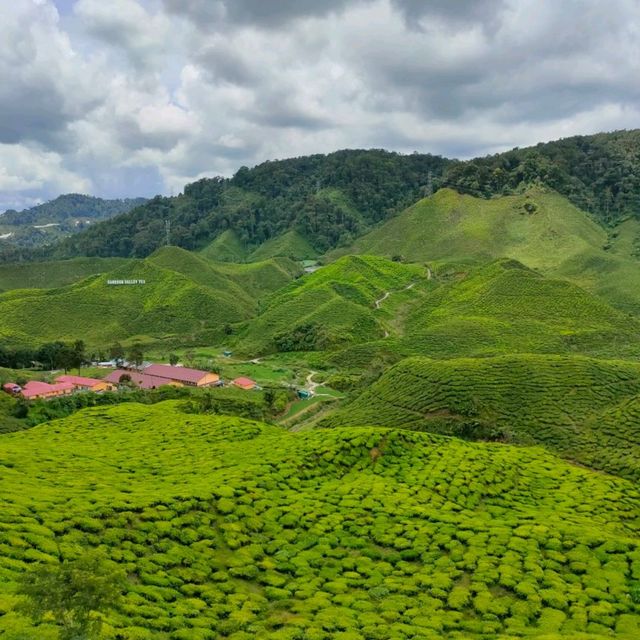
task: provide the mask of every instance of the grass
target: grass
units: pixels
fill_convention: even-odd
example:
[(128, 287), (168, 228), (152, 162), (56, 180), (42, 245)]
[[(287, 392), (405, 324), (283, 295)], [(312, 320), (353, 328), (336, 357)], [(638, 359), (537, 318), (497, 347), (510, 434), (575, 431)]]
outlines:
[(324, 420), (324, 425), (333, 426), (394, 424), (401, 427), (435, 432), (475, 439), (494, 439), (529, 445), (539, 444), (569, 459), (640, 482), (640, 433), (637, 428), (640, 411), (640, 364), (621, 361), (606, 361), (578, 356), (551, 356), (523, 354), (486, 358), (466, 358), (440, 361), (423, 358), (410, 358), (402, 361), (383, 375), (381, 379), (349, 404)]
[(389, 257), (399, 254), (411, 261), (449, 262), (479, 264), (498, 258), (512, 258), (553, 277), (566, 278), (624, 310), (636, 313), (640, 311), (640, 272), (634, 243), (640, 236), (640, 223), (628, 220), (610, 233), (556, 192), (533, 188), (521, 195), (500, 197), (487, 200), (459, 194), (450, 189), (442, 189), (430, 198), (424, 199), (356, 241), (353, 248), (341, 252), (373, 254)]
[(475, 443), (389, 428), (347, 428), (289, 434), (278, 428), (236, 418), (183, 415), (174, 402), (151, 406), (134, 405), (89, 409), (66, 419), (3, 438), (0, 527), (0, 634), (52, 639), (55, 630), (47, 623), (36, 629), (17, 611), (16, 579), (36, 563), (74, 556), (97, 546), (124, 569), (129, 579), (120, 607), (106, 619), (107, 637), (125, 640), (198, 638), (271, 639), (431, 638), (500, 639), (526, 637), (556, 639), (636, 638), (640, 627), (640, 606), (632, 599), (640, 574), (640, 494), (633, 483), (572, 466), (539, 449)]
[(213, 261), (232, 262), (243, 262), (248, 258), (248, 253), (247, 249), (233, 230), (228, 229), (214, 239), (214, 240), (199, 252), (205, 258)]

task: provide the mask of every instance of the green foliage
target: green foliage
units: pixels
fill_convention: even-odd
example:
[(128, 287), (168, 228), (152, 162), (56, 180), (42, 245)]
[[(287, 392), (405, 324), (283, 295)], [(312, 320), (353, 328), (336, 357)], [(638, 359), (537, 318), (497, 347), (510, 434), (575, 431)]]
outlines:
[(640, 192), (640, 155), (638, 151), (640, 144), (640, 130), (632, 130), (586, 136), (575, 136), (522, 149), (518, 149), (461, 163), (454, 163), (448, 167), (441, 183), (459, 191), (488, 198), (493, 196), (514, 193), (532, 184), (542, 184), (561, 193), (577, 206), (593, 214), (607, 224), (629, 215), (638, 216), (637, 203)]
[(116, 200), (109, 200), (78, 194), (65, 194), (53, 200), (22, 211), (8, 210), (0, 218), (0, 227), (3, 233), (12, 233), (9, 246), (6, 242), (0, 243), (0, 259), (9, 260), (20, 259), (25, 249), (28, 255), (28, 249), (51, 243), (66, 236), (80, 232), (95, 221), (106, 220), (122, 213), (126, 213), (136, 207), (144, 204), (147, 199), (139, 198)]
[[(378, 150), (347, 150), (325, 155), (317, 155), (263, 163), (252, 169), (243, 167), (230, 179), (218, 178), (201, 180), (185, 187), (183, 195), (172, 198), (157, 197), (127, 214), (106, 222), (99, 223), (49, 249), (46, 253), (54, 257), (101, 256), (146, 257), (164, 243), (164, 220), (171, 219), (171, 242), (186, 249), (203, 249), (230, 228), (234, 230), (233, 246), (229, 254), (224, 245), (229, 244), (229, 236), (225, 236), (225, 243), (216, 243), (207, 254), (217, 259), (223, 259), (257, 247), (292, 230), (298, 230), (305, 241), (322, 252), (340, 244), (348, 244), (366, 229), (416, 201), (421, 194), (429, 172), (438, 177), (448, 162), (438, 157), (420, 154), (404, 155)], [(276, 255), (268, 248), (264, 251), (269, 255)]]
[[(390, 257), (400, 254), (410, 261), (446, 262), (462, 265), (478, 265), (497, 258), (515, 259), (546, 275), (565, 278), (586, 289), (603, 297), (616, 306), (629, 311), (640, 311), (640, 271), (634, 249), (636, 239), (640, 237), (640, 223), (636, 220), (627, 221), (620, 226), (609, 250), (605, 251), (603, 246), (610, 241), (605, 230), (590, 217), (558, 194), (536, 187), (518, 195), (498, 197), (487, 200), (469, 195), (461, 195), (450, 189), (441, 189), (433, 197), (422, 200), (355, 242), (349, 252), (380, 255)], [(535, 207), (533, 215), (526, 209)]]
[(640, 572), (640, 497), (636, 483), (575, 467), (539, 449), (467, 442), (424, 433), (375, 427), (288, 433), (279, 428), (237, 418), (183, 414), (176, 403), (97, 407), (22, 433), (3, 436), (0, 482), (0, 635), (51, 638), (52, 619), (35, 628), (22, 616), (15, 590), (34, 565), (59, 568), (58, 557), (74, 558), (98, 547), (128, 577), (114, 609), (103, 613), (105, 635), (116, 638), (423, 638), (508, 639), (521, 637), (596, 640), (602, 637), (637, 638), (640, 610), (635, 598)]
[(346, 343), (366, 341), (377, 335), (382, 337), (383, 329), (375, 314), (375, 301), (391, 290), (401, 289), (424, 275), (424, 269), (417, 265), (403, 265), (372, 256), (350, 256), (341, 259), (295, 281), (273, 294), (266, 302), (264, 311), (256, 318), (249, 322), (240, 336), (238, 348), (247, 353), (261, 353), (279, 349), (283, 351), (298, 351), (306, 349), (330, 349)]
[[(174, 247), (166, 247), (144, 261), (128, 261), (121, 267), (102, 276), (92, 277), (69, 286), (47, 290), (17, 290), (0, 294), (0, 337), (19, 345), (30, 346), (49, 340), (81, 338), (90, 345), (103, 346), (115, 340), (135, 338), (140, 342), (159, 340), (171, 334), (179, 339), (204, 342), (210, 340), (212, 335), (222, 334), (224, 325), (248, 319), (256, 311), (259, 298), (283, 286), (299, 273), (299, 267), (285, 258), (247, 265), (215, 264), (188, 252)], [(108, 285), (109, 280), (145, 280), (145, 285)]]
[(39, 624), (50, 616), (60, 628), (59, 640), (75, 640), (99, 637), (102, 624), (102, 615), (115, 608), (120, 599), (121, 591), (125, 585), (125, 573), (116, 564), (101, 554), (93, 552), (82, 555), (78, 558), (57, 563), (41, 563), (31, 570), (24, 573), (19, 584), (18, 593), (28, 597), (23, 610)]
[(640, 418), (640, 364), (627, 362), (598, 360), (579, 356), (523, 355), (475, 359), (468, 358), (440, 361), (423, 358), (407, 358), (392, 368), (351, 403), (324, 420), (324, 425), (393, 425), (453, 435), (467, 439), (505, 440), (525, 444), (540, 444), (568, 458), (589, 466), (640, 481), (640, 434), (637, 428)]

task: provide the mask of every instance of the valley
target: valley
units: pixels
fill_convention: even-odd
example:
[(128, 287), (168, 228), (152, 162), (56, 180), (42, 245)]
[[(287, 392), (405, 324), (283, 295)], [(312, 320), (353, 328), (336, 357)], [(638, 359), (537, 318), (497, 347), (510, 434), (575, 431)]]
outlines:
[[(59, 629), (50, 617), (34, 623), (22, 610), (24, 576), (95, 553), (125, 578), (116, 603), (100, 614), (103, 636), (112, 640), (197, 640), (266, 638), (280, 640), (563, 640), (637, 639), (640, 627), (640, 217), (622, 193), (604, 210), (578, 166), (567, 181), (558, 180), (567, 167), (516, 182), (519, 153), (503, 154), (511, 169), (487, 179), (484, 158), (461, 163), (426, 154), (406, 156), (379, 151), (346, 151), (242, 167), (231, 179), (201, 179), (173, 198), (157, 198), (15, 261), (0, 263), (0, 386), (8, 382), (53, 381), (66, 372), (103, 379), (126, 372), (107, 392), (72, 391), (61, 398), (31, 400), (0, 392), (0, 637), (57, 639)], [(138, 385), (149, 362), (197, 369), (225, 386)], [(610, 140), (588, 138), (578, 144), (617, 150), (622, 137), (613, 133)], [(534, 148), (528, 167), (547, 161), (548, 147)], [(562, 157), (571, 142), (557, 141), (554, 153)], [(171, 245), (163, 233), (164, 221), (172, 220)], [(79, 357), (55, 359), (67, 349)]]

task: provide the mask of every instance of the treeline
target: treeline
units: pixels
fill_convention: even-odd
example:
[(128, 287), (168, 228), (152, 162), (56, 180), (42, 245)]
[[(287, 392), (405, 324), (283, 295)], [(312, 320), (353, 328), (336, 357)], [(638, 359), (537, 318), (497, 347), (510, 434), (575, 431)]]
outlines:
[(640, 216), (640, 129), (588, 136), (576, 136), (523, 149), (518, 149), (482, 158), (451, 164), (438, 182), (438, 186), (447, 186), (464, 193), (487, 198), (498, 195), (513, 194), (533, 184), (539, 183), (557, 191), (566, 197), (576, 206), (592, 214), (605, 224), (613, 224), (631, 215)]
[(408, 206), (429, 191), (434, 180), (442, 174), (449, 161), (436, 156), (422, 154), (404, 155), (378, 150), (348, 150), (329, 154), (266, 162), (252, 169), (242, 167), (233, 178), (202, 179), (185, 187), (184, 194), (176, 197), (157, 197), (126, 214), (98, 224), (51, 247), (35, 252), (13, 251), (12, 261), (39, 257), (63, 258), (83, 255), (137, 257), (146, 257), (166, 241), (165, 222), (170, 220), (170, 243), (191, 250), (203, 247), (226, 229), (233, 228), (242, 242), (251, 247), (292, 229), (298, 229), (320, 252), (339, 245), (346, 245), (373, 225)]
[(12, 369), (24, 369), (33, 368), (45, 370), (81, 368), (88, 360), (85, 344), (81, 339), (72, 343), (67, 343), (59, 341), (44, 344), (36, 348), (10, 348), (0, 345), (0, 367)]

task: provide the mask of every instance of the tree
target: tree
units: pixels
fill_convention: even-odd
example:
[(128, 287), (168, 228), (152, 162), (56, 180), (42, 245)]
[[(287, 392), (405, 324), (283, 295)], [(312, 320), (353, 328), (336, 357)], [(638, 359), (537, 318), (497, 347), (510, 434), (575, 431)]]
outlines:
[(98, 552), (90, 552), (78, 558), (54, 564), (40, 564), (34, 569), (24, 574), (19, 585), (18, 592), (27, 597), (22, 608), (36, 623), (41, 623), (43, 619), (51, 617), (60, 628), (59, 634), (60, 640), (87, 640), (97, 638), (100, 633), (103, 615), (117, 606), (126, 583), (124, 572), (114, 563)]
[(179, 361), (179, 357), (177, 354), (173, 354), (173, 353), (169, 355), (169, 362), (171, 366), (175, 366)]
[(71, 349), (71, 354), (70, 359), (72, 366), (78, 369), (78, 372), (80, 372), (81, 367), (85, 364), (87, 359), (86, 352), (86, 347), (84, 341), (80, 340), (76, 340)]
[(141, 344), (137, 343), (131, 347), (128, 357), (129, 361), (137, 368), (140, 368), (144, 361), (144, 355)]
[(117, 342), (110, 348), (109, 352), (110, 358), (114, 360), (118, 367), (124, 359), (125, 355), (125, 351), (121, 344)]

